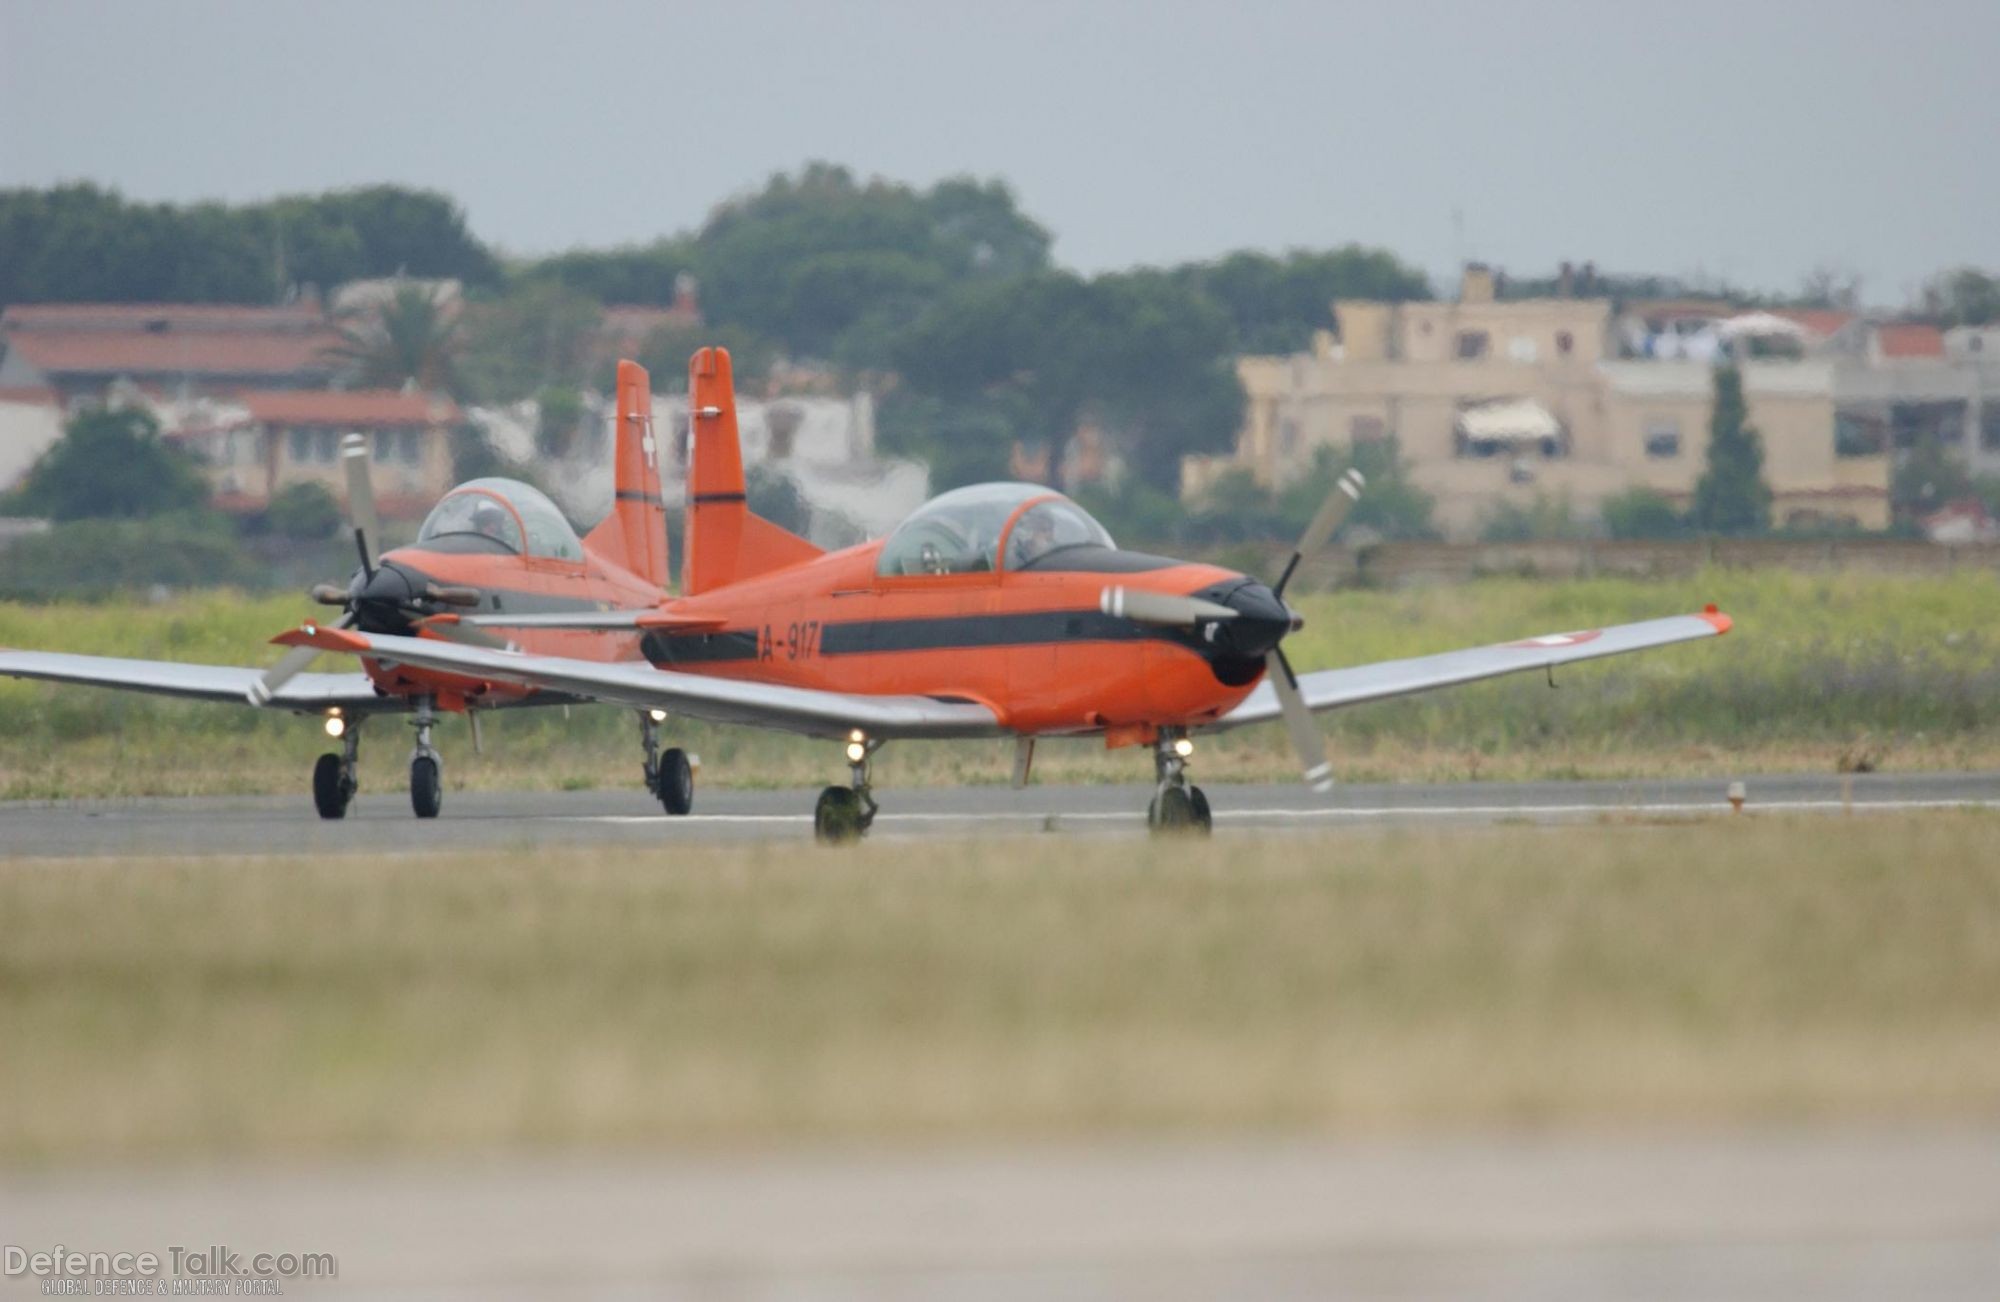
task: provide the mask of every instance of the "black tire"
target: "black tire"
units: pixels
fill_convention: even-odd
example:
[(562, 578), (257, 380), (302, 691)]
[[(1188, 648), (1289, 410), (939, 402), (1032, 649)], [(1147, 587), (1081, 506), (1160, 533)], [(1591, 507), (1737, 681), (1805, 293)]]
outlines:
[(686, 815), (691, 811), (694, 795), (694, 777), (691, 765), (685, 751), (679, 748), (670, 748), (662, 753), (657, 769), (656, 793), (666, 813), (675, 816)]
[(1192, 808), (1195, 818), (1195, 830), (1204, 835), (1209, 834), (1212, 830), (1212, 814), (1208, 799), (1202, 789), (1191, 785), (1188, 789)]
[(313, 770), (312, 788), (315, 805), (321, 819), (333, 820), (343, 818), (352, 795), (343, 773), (342, 757), (334, 752), (320, 755)]
[(1187, 790), (1179, 787), (1169, 787), (1158, 793), (1149, 811), (1149, 826), (1155, 834), (1171, 835), (1202, 831), (1197, 822), (1195, 806)]
[(830, 786), (822, 791), (815, 808), (814, 821), (815, 838), (823, 845), (850, 844), (859, 840), (865, 828), (860, 800), (856, 792), (848, 787)]
[(413, 811), (419, 819), (436, 818), (440, 811), (442, 800), (441, 772), (437, 761), (429, 756), (420, 756), (412, 761), (410, 773), (410, 792)]

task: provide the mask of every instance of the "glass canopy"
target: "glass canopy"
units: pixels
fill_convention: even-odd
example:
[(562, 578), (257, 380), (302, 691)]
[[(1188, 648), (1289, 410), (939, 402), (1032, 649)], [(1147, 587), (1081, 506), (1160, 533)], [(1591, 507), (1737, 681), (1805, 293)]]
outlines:
[(482, 539), (514, 554), (577, 561), (582, 560), (582, 546), (576, 534), (555, 504), (541, 491), (528, 484), (504, 478), (482, 478), (465, 482), (439, 501), (419, 529), (419, 543), (447, 537)]
[(1060, 548), (1075, 546), (1115, 547), (1108, 533), (1080, 507), (1043, 486), (1023, 483), (988, 483), (954, 490), (935, 498), (906, 519), (884, 543), (878, 562), (878, 573), (887, 576), (959, 574), (995, 571), (1005, 544), (1007, 569), (1021, 568)]

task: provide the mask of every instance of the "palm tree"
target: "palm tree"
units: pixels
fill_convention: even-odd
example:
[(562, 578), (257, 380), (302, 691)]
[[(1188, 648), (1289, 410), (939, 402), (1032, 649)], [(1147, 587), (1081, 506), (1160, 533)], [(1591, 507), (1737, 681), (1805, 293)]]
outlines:
[(365, 387), (396, 388), (411, 383), (428, 392), (459, 393), (458, 361), (465, 343), (455, 314), (441, 296), (420, 285), (398, 286), (391, 300), (376, 310), (359, 312), (340, 327), (341, 342), (328, 348), (327, 355), (352, 367), (356, 381)]

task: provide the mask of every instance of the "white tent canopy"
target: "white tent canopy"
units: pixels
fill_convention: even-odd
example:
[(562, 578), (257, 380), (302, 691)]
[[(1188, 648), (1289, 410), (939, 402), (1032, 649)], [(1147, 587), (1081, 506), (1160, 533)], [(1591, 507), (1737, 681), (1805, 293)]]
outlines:
[(1717, 331), (1724, 339), (1733, 339), (1741, 337), (1783, 335), (1802, 338), (1808, 331), (1799, 322), (1767, 312), (1751, 312), (1726, 319), (1717, 324)]
[(1520, 398), (1488, 402), (1463, 409), (1458, 416), (1459, 429), (1471, 440), (1499, 442), (1534, 442), (1561, 437), (1562, 425), (1558, 418), (1543, 405), (1532, 399)]

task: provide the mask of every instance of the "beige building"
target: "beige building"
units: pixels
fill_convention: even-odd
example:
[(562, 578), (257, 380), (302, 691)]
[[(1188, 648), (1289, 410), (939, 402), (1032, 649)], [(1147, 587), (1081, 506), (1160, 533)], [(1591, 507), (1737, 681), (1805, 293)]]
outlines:
[(1889, 487), (1895, 455), (1924, 432), (1961, 445), (1976, 463), (1988, 445), (2000, 452), (2000, 375), (1945, 356), (1940, 336), (1928, 327), (1872, 326), (1848, 313), (1728, 315), (1723, 305), (1637, 305), (1615, 320), (1608, 298), (1561, 298), (1497, 301), (1490, 271), (1474, 266), (1456, 302), (1335, 302), (1335, 330), (1320, 332), (1310, 353), (1238, 361), (1249, 404), (1234, 456), (1189, 459), (1183, 468), (1183, 492), (1195, 495), (1225, 469), (1241, 465), (1267, 485), (1282, 484), (1311, 465), (1316, 449), (1395, 437), (1418, 485), (1436, 498), (1436, 524), (1451, 537), (1474, 538), (1498, 503), (1565, 497), (1579, 517), (1593, 518), (1604, 498), (1643, 485), (1686, 504), (1704, 467), (1714, 361), (1726, 350), (1740, 356), (1751, 422), (1762, 434), (1778, 523), (1848, 522), (1875, 529), (1889, 523)]

